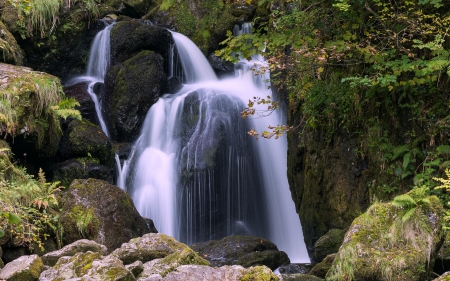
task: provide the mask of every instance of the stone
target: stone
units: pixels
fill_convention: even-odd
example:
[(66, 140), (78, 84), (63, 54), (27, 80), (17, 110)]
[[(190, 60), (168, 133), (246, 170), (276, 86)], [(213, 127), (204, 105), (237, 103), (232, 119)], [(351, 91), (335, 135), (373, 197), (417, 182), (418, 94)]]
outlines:
[(105, 110), (105, 119), (112, 139), (119, 142), (132, 142), (137, 138), (146, 115), (151, 106), (156, 103), (166, 88), (167, 79), (164, 70), (164, 62), (162, 56), (152, 51), (145, 50), (128, 59), (122, 64), (118, 64), (112, 67), (108, 72), (105, 79), (105, 88), (103, 96), (103, 107)]
[(13, 281), (31, 281), (38, 280), (43, 268), (43, 264), (41, 258), (37, 255), (30, 255), (28, 256), (23, 256), (5, 265), (5, 266), (0, 272), (0, 280)]
[(70, 186), (74, 179), (86, 179), (91, 178), (100, 179), (106, 181), (111, 184), (115, 181), (115, 172), (114, 167), (104, 165), (100, 164), (98, 160), (88, 157), (83, 158), (69, 159), (63, 162), (57, 164), (54, 173), (53, 181), (60, 181), (63, 186)]
[(83, 238), (91, 239), (98, 243), (106, 246), (109, 252), (120, 247), (122, 243), (128, 242), (131, 238), (140, 236), (150, 232), (157, 232), (152, 226), (148, 224), (146, 219), (142, 218), (136, 209), (131, 198), (128, 193), (118, 187), (101, 180), (93, 179), (78, 179), (73, 182), (64, 195), (65, 202), (61, 214), (61, 223), (64, 228), (64, 243), (71, 243)]
[[(425, 197), (429, 202), (411, 210), (411, 216), (403, 222), (403, 216), (407, 210), (397, 207), (390, 203), (375, 203), (363, 214), (355, 219), (346, 234), (343, 243), (326, 276), (327, 281), (341, 280), (342, 276), (347, 276), (353, 280), (390, 280), (394, 281), (407, 280), (414, 281), (427, 280), (433, 268), (435, 257), (444, 239), (443, 223), (444, 211), (439, 199), (435, 196)], [(415, 195), (414, 189), (409, 193), (412, 200), (425, 199), (414, 197), (419, 195)]]
[(68, 86), (64, 86), (63, 90), (67, 98), (75, 98), (80, 104), (80, 106), (76, 106), (75, 109), (79, 110), (81, 114), (83, 119), (87, 120), (94, 124), (98, 125), (99, 124), (94, 102), (89, 94), (87, 90), (89, 83), (87, 82), (81, 82)]
[(24, 65), (25, 61), (25, 56), (23, 51), (16, 41), (14, 37), (9, 31), (2, 21), (0, 21), (0, 50), (2, 50), (2, 55), (0, 55), (0, 62), (17, 65)]
[(144, 270), (144, 266), (142, 262), (138, 260), (138, 261), (135, 262), (131, 264), (125, 266), (125, 268), (131, 272), (132, 272), (135, 277), (137, 276)]
[(210, 262), (211, 266), (237, 265), (241, 265), (244, 267), (249, 267), (259, 265), (265, 265), (273, 270), (284, 264), (289, 263), (289, 259), (286, 253), (278, 250), (275, 244), (268, 240), (262, 238), (251, 236), (229, 236), (219, 240), (213, 240), (201, 243), (192, 244), (191, 248), (197, 252), (204, 258)]
[(41, 258), (44, 264), (48, 266), (53, 266), (57, 263), (58, 259), (64, 256), (73, 256), (78, 253), (83, 252), (92, 251), (90, 252), (98, 253), (102, 255), (107, 255), (107, 250), (106, 246), (99, 244), (94, 241), (85, 239), (80, 239), (70, 244), (65, 246), (59, 250), (48, 253), (42, 256)]
[(328, 271), (331, 267), (333, 262), (336, 257), (337, 254), (335, 253), (327, 256), (319, 263), (315, 264), (314, 266), (309, 273), (310, 274), (324, 279)]
[(296, 274), (282, 274), (282, 280), (285, 281), (324, 281), (324, 279), (311, 275), (298, 273)]
[(65, 160), (72, 158), (85, 158), (88, 160), (91, 158), (95, 159), (101, 164), (112, 167), (115, 165), (114, 154), (110, 140), (104, 133), (101, 128), (88, 121), (73, 120), (69, 124), (67, 128), (64, 132), (64, 136), (62, 137), (58, 153), (60, 159)]
[(314, 245), (314, 262), (321, 262), (326, 256), (330, 254), (337, 253), (341, 245), (345, 235), (346, 230), (336, 229), (331, 229), (323, 236), (318, 239)]

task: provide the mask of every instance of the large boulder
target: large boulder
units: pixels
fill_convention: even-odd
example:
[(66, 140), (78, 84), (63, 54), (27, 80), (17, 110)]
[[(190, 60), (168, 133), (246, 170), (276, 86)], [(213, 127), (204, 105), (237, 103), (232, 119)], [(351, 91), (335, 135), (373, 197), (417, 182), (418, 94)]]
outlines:
[(5, 265), (5, 266), (0, 272), (0, 280), (13, 281), (20, 281), (24, 280), (31, 281), (39, 280), (39, 276), (43, 270), (43, 264), (41, 258), (37, 255), (31, 255), (29, 256), (23, 256)]
[(314, 265), (314, 267), (310, 270), (309, 274), (322, 278), (324, 278), (331, 267), (333, 262), (336, 257), (337, 253), (335, 253), (327, 256), (320, 262)]
[[(114, 65), (118, 63), (124, 62), (144, 50), (148, 50), (153, 51), (159, 54), (168, 62), (170, 46), (173, 42), (171, 34), (167, 29), (151, 25), (147, 25), (137, 21), (120, 21), (111, 29), (110, 38), (110, 50), (111, 64)], [(168, 69), (166, 65), (166, 70)]]
[(111, 167), (115, 164), (114, 153), (110, 140), (104, 133), (100, 127), (88, 121), (72, 120), (64, 131), (64, 135), (61, 141), (58, 153), (61, 160), (66, 160), (72, 158), (79, 158), (81, 157), (94, 159), (100, 163)]
[(347, 230), (336, 229), (332, 229), (323, 236), (318, 239), (314, 245), (314, 262), (320, 262), (327, 256), (334, 253), (337, 253), (344, 239), (345, 234)]
[(373, 205), (362, 215), (355, 219), (347, 232), (342, 245), (327, 275), (326, 280), (340, 280), (344, 277), (353, 280), (408, 280), (413, 281), (427, 280), (433, 268), (435, 257), (444, 240), (443, 221), (444, 210), (437, 196), (431, 196), (427, 198), (416, 198), (412, 197), (415, 205), (404, 206), (404, 209), (397, 207), (390, 203), (377, 203)]
[(79, 158), (73, 158), (57, 164), (54, 172), (53, 181), (60, 181), (63, 186), (69, 186), (74, 179), (86, 179), (91, 178), (100, 179), (106, 181), (111, 184), (113, 184), (115, 180), (115, 170), (112, 165), (108, 166), (101, 164), (97, 159), (90, 157), (83, 157)]
[(210, 262), (211, 266), (236, 265), (241, 265), (245, 267), (248, 267), (260, 265), (265, 265), (273, 270), (284, 264), (289, 263), (290, 261), (286, 253), (282, 251), (279, 251), (276, 245), (270, 241), (262, 238), (251, 236), (230, 236), (219, 240), (213, 240), (206, 242), (193, 244), (191, 247), (203, 257)]
[(143, 121), (149, 109), (158, 99), (163, 94), (166, 87), (167, 79), (163, 69), (164, 62), (161, 56), (155, 52), (146, 50), (142, 51), (126, 61), (122, 64), (118, 64), (112, 67), (108, 72), (105, 79), (105, 89), (103, 98), (104, 102), (103, 105), (105, 120), (108, 120), (108, 126), (112, 140), (122, 142), (130, 142), (136, 139), (140, 130)]
[(106, 246), (99, 244), (94, 241), (85, 239), (80, 239), (70, 244), (65, 246), (59, 250), (47, 253), (41, 257), (44, 265), (50, 266), (54, 266), (61, 257), (68, 256), (73, 256), (78, 253), (84, 253), (89, 251), (94, 253), (98, 253), (102, 255), (107, 255), (107, 250)]
[(0, 20), (0, 50), (2, 51), (2, 55), (0, 57), (0, 62), (18, 65), (24, 65), (25, 57), (23, 51), (16, 41), (14, 37), (8, 30), (4, 24)]
[(74, 180), (70, 187), (66, 192), (64, 198), (65, 202), (61, 214), (61, 223), (64, 229), (64, 243), (71, 243), (79, 239), (88, 238), (106, 246), (110, 252), (117, 248), (122, 244), (134, 237), (137, 237), (150, 232), (157, 232), (151, 222), (141, 217), (134, 206), (131, 197), (123, 190), (102, 180), (90, 179), (83, 180)]

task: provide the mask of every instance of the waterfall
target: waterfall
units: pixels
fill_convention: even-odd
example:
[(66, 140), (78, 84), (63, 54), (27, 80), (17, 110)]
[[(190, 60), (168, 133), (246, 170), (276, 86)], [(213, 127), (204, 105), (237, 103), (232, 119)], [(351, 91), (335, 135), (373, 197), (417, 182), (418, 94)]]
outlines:
[(123, 168), (123, 177), (117, 182), (130, 193), (140, 214), (151, 218), (158, 230), (188, 244), (213, 239), (219, 239), (231, 234), (240, 234), (260, 236), (272, 240), (279, 248), (288, 254), (292, 262), (310, 262), (303, 239), (300, 222), (290, 195), (286, 172), (287, 141), (285, 136), (277, 140), (254, 140), (245, 133), (252, 127), (259, 131), (265, 130), (268, 125), (277, 125), (282, 123), (284, 113), (274, 113), (270, 117), (250, 120), (240, 118), (240, 113), (250, 98), (272, 95), (265, 81), (267, 77), (255, 76), (251, 70), (257, 62), (241, 62), (237, 77), (219, 81), (202, 53), (186, 36), (172, 32), (183, 71), (183, 87), (177, 94), (164, 96), (149, 109), (140, 136), (135, 143), (130, 156)]

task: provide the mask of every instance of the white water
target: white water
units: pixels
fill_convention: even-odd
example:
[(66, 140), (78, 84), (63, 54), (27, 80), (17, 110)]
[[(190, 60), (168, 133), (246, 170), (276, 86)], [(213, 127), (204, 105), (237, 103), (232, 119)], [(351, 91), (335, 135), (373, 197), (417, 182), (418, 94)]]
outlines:
[[(250, 70), (255, 62), (242, 62), (238, 77), (218, 81), (212, 69), (200, 50), (186, 36), (173, 32), (184, 74), (183, 80), (187, 83), (177, 94), (163, 96), (148, 112), (141, 135), (135, 144), (130, 158), (126, 161), (118, 184), (129, 191), (141, 215), (151, 218), (160, 232), (170, 235), (188, 244), (206, 239), (222, 238), (224, 228), (227, 235), (239, 233), (266, 237), (288, 254), (292, 262), (309, 262), (300, 224), (290, 193), (286, 173), (287, 155), (287, 141), (285, 137), (275, 140), (253, 140), (239, 129), (253, 127), (259, 132), (266, 130), (268, 125), (277, 125), (282, 123), (284, 113), (274, 113), (268, 117), (249, 120), (250, 126), (237, 116), (250, 98), (272, 96), (264, 81), (267, 77), (255, 76)], [(210, 164), (207, 160), (209, 151), (218, 147), (226, 139), (221, 163)], [(217, 165), (227, 166), (218, 170)], [(186, 129), (186, 123), (194, 127)], [(217, 135), (223, 136), (217, 140)]]

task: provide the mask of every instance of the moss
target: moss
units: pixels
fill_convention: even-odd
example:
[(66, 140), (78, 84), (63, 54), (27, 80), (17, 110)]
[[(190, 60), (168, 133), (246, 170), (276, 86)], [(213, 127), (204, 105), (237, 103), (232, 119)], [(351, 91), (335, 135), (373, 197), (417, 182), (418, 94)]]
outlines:
[(411, 218), (404, 223), (401, 218), (403, 211), (389, 203), (377, 203), (370, 207), (366, 213), (355, 219), (346, 236), (343, 244), (327, 276), (327, 280), (353, 280), (354, 278), (368, 280), (425, 280), (433, 263), (434, 252), (440, 245), (443, 233), (442, 228), (442, 207), (437, 197), (433, 196), (428, 198), (431, 202), (430, 206), (416, 209)]
[(81, 277), (85, 275), (92, 267), (93, 261), (101, 259), (101, 255), (100, 253), (92, 252), (89, 251), (84, 253), (79, 253), (67, 260), (60, 259), (57, 263), (54, 268), (58, 269), (62, 267), (66, 264), (69, 263), (73, 263), (73, 270), (75, 274), (77, 277)]
[(66, 217), (64, 221), (64, 225), (65, 232), (73, 234), (78, 233), (78, 239), (71, 237), (70, 241), (73, 241), (84, 238), (95, 239), (99, 231), (100, 227), (100, 221), (96, 216), (94, 212), (93, 208), (88, 209), (80, 205), (78, 205), (71, 209), (69, 213)]
[(256, 266), (258, 267), (253, 267), (248, 269), (245, 273), (239, 280), (242, 281), (278, 281), (279, 279), (270, 269), (264, 266)]

